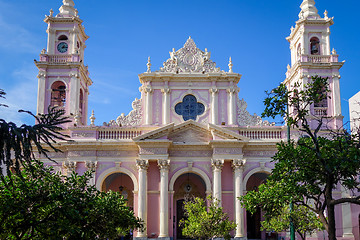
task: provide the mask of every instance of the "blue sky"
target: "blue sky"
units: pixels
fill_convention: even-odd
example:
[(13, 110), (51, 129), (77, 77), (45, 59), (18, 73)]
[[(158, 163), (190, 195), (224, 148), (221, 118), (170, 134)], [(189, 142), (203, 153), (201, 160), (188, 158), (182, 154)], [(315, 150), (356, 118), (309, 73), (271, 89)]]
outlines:
[[(211, 53), (211, 58), (222, 70), (228, 70), (228, 58), (232, 56), (234, 72), (242, 74), (239, 97), (248, 102), (248, 112), (261, 114), (263, 107), (262, 102), (265, 96), (264, 92), (278, 85), (285, 77), (286, 67), (290, 62), (289, 44), (285, 39), (290, 33), (290, 27), (295, 25), (302, 0), (280, 0), (276, 1), (262, 0), (251, 1), (239, 0), (225, 0), (221, 1), (209, 0), (136, 0), (74, 0), (87, 32), (90, 37), (85, 53), (85, 63), (89, 66), (90, 76), (94, 83), (90, 88), (89, 103), (89, 111), (95, 110), (96, 124), (101, 125), (123, 113), (127, 114), (131, 109), (131, 101), (140, 97), (138, 75), (146, 70), (146, 63), (149, 55), (152, 60), (152, 70), (158, 70), (169, 56), (169, 50), (181, 48), (190, 35), (198, 46), (203, 51), (206, 47)], [(51, 8), (57, 13), (62, 4), (62, 0), (0, 0), (0, 85), (7, 93), (8, 109), (0, 108), (0, 117), (19, 123), (33, 124), (33, 119), (17, 112), (18, 108), (36, 112), (37, 84), (37, 70), (32, 59), (37, 59), (41, 49), (45, 48), (47, 39), (46, 31), (47, 25), (42, 21)], [(342, 112), (348, 122), (348, 99), (360, 90), (360, 79), (358, 70), (360, 66), (360, 35), (358, 19), (359, 0), (315, 0), (321, 17), (326, 8), (330, 17), (334, 16), (335, 23), (331, 28), (331, 47), (337, 49), (340, 61), (347, 60), (341, 71), (341, 84)]]

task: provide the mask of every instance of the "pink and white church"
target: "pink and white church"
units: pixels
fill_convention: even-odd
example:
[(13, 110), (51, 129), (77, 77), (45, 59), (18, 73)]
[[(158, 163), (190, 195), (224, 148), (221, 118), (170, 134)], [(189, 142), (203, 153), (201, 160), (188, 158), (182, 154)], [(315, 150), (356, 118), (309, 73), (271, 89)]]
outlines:
[[(187, 39), (183, 47), (177, 50), (173, 48), (162, 68), (153, 71), (149, 59), (146, 72), (139, 74), (141, 98), (132, 103), (133, 110), (127, 115), (122, 114), (115, 120), (101, 126), (96, 126), (94, 112), (88, 117), (88, 102), (89, 88), (92, 84), (88, 69), (84, 64), (84, 52), (88, 37), (72, 0), (64, 0), (56, 16), (52, 10), (44, 20), (48, 25), (47, 32), (48, 36), (47, 49), (41, 50), (40, 59), (34, 62), (39, 69), (37, 113), (46, 113), (49, 105), (63, 108), (73, 121), (64, 127), (73, 141), (58, 143), (63, 152), (49, 154), (58, 164), (50, 163), (65, 174), (75, 171), (80, 174), (89, 169), (95, 170), (91, 182), (101, 191), (118, 191), (125, 197), (137, 216), (144, 220), (146, 225), (146, 231), (134, 233), (134, 237), (141, 238), (183, 239), (178, 222), (183, 216), (182, 204), (187, 196), (203, 197), (210, 195), (220, 200), (224, 209), (238, 225), (232, 236), (238, 239), (277, 239), (276, 234), (260, 231), (261, 212), (250, 215), (241, 206), (238, 197), (255, 188), (267, 178), (273, 166), (270, 159), (276, 151), (276, 143), (287, 138), (285, 126), (276, 126), (247, 111), (247, 104), (240, 96), (238, 85), (242, 75), (233, 72), (231, 59), (226, 70), (219, 69), (212, 60), (208, 50), (200, 50), (191, 38)], [(338, 61), (338, 54), (330, 48), (330, 27), (334, 22), (325, 12), (323, 18), (318, 14), (314, 0), (303, 0), (299, 17), (287, 38), (290, 45), (291, 59), (284, 82), (289, 85), (295, 82), (305, 83), (315, 75), (328, 76), (332, 98), (311, 108), (312, 116), (326, 116), (330, 119), (329, 126), (335, 129), (342, 126), (339, 82), (340, 78), (339, 71), (344, 63)], [(336, 207), (338, 239), (359, 239), (359, 206), (344, 204)], [(313, 239), (323, 239), (323, 233), (319, 232)], [(339, 190), (336, 194), (340, 197), (349, 193)]]

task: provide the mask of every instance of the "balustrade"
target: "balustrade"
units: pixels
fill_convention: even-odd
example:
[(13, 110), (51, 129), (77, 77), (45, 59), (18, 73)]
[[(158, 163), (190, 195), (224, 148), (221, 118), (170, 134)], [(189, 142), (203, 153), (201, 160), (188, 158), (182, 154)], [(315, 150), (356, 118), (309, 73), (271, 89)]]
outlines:
[(106, 140), (109, 139), (131, 139), (136, 137), (142, 134), (142, 131), (138, 130), (132, 130), (114, 129), (100, 129), (98, 132), (98, 139)]
[(239, 134), (243, 136), (247, 137), (251, 139), (282, 139), (282, 130), (254, 130), (248, 129), (246, 130), (239, 130)]

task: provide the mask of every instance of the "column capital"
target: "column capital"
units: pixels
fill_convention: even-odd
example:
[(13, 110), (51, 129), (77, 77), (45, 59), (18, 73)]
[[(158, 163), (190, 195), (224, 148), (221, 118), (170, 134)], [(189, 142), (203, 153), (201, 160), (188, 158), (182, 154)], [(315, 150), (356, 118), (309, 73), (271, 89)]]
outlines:
[(233, 159), (232, 162), (232, 166), (234, 170), (241, 169), (243, 169), (246, 163), (246, 159), (242, 159), (244, 158), (240, 159)]
[(158, 167), (159, 165), (160, 170), (169, 170), (170, 164), (170, 160), (166, 160), (160, 159), (156, 162), (158, 162)]
[(62, 163), (63, 169), (64, 167), (67, 171), (68, 172), (72, 172), (76, 170), (77, 162), (75, 161), (71, 161), (67, 160)]
[(170, 93), (170, 88), (166, 87), (165, 87), (161, 89), (161, 92), (165, 95)]
[(99, 162), (96, 161), (86, 161), (85, 164), (86, 168), (91, 171), (95, 171), (97, 167), (97, 163)]
[(153, 92), (153, 88), (151, 86), (147, 86), (143, 88), (145, 93), (152, 93)]
[(136, 165), (138, 169), (139, 170), (143, 170), (147, 171), (149, 165), (149, 161), (148, 160), (138, 159), (136, 161)]
[(218, 88), (214, 87), (211, 87), (209, 90), (210, 93), (214, 94), (218, 93)]
[(211, 163), (213, 170), (220, 170), (221, 172), (224, 163), (224, 159), (213, 159), (212, 158)]

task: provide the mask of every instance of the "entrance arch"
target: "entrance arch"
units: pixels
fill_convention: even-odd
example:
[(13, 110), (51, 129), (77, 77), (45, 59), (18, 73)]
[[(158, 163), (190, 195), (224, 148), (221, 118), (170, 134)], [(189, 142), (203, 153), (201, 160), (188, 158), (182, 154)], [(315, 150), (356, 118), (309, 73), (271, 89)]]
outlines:
[(99, 176), (96, 182), (96, 188), (101, 191), (107, 191), (111, 190), (120, 193), (127, 201), (129, 207), (133, 209), (134, 207), (134, 192), (138, 192), (138, 183), (136, 178), (134, 174), (127, 169), (120, 167), (115, 167), (106, 170)]
[[(265, 237), (266, 232), (260, 230), (261, 225), (262, 215), (260, 208), (258, 208), (256, 212), (252, 215), (251, 213), (246, 211), (246, 220), (247, 238), (250, 239), (266, 239), (266, 235)], [(250, 176), (249, 177), (246, 182), (246, 191), (250, 191), (257, 190), (258, 186), (263, 183), (265, 183), (267, 178), (269, 175), (269, 173), (262, 171), (260, 172), (256, 172), (254, 173)]]
[(207, 178), (204, 179), (203, 176), (193, 170), (191, 172), (187, 169), (182, 169), (177, 172), (172, 178), (169, 185), (169, 188), (172, 193), (171, 199), (172, 213), (171, 211), (172, 216), (173, 224), (172, 230), (174, 239), (184, 239), (182, 233), (182, 229), (179, 225), (179, 221), (184, 218), (184, 211), (183, 207), (184, 203), (188, 198), (195, 197), (206, 198), (206, 195), (210, 193), (211, 186), (210, 185), (210, 181), (205, 173), (204, 173)]

